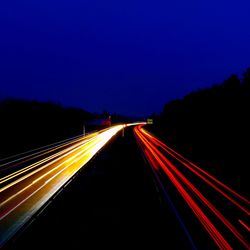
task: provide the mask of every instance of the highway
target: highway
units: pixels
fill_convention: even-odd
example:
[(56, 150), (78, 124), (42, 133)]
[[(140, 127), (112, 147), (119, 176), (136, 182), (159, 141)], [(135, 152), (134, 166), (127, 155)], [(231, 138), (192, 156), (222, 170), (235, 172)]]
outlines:
[(172, 208), (188, 239), (193, 249), (250, 249), (249, 241), (250, 237), (250, 209), (249, 211), (250, 204), (249, 200), (241, 195), (201, 168), (194, 164), (171, 148), (144, 129), (142, 124), (134, 128), (134, 133), (143, 155), (150, 166), (158, 186), (164, 196), (166, 201)]
[(22, 154), (18, 155), (13, 158), (3, 159), (0, 163), (0, 247), (4, 245), (9, 239), (38, 213), (60, 190), (72, 180), (73, 176), (103, 147), (110, 141), (110, 139), (125, 127), (125, 125), (115, 125), (101, 131), (89, 134), (86, 137), (80, 136), (58, 143)]
[[(62, 215), (69, 213), (70, 216), (61, 217), (62, 221), (60, 225), (61, 229), (57, 228), (58, 233), (43, 226), (40, 231), (33, 232), (35, 237), (46, 242), (45, 229), (51, 234), (60, 235), (74, 239), (75, 233), (67, 231), (78, 227), (79, 233), (78, 239), (89, 233), (87, 237), (90, 237), (91, 233), (82, 229), (87, 222), (86, 213), (91, 219), (89, 223), (95, 225), (95, 233), (89, 242), (92, 246), (95, 235), (103, 236), (107, 241), (105, 246), (115, 242), (113, 238), (109, 239), (109, 234), (115, 233), (116, 237), (122, 242), (126, 239), (130, 243), (136, 239), (137, 243), (141, 245), (151, 239), (156, 248), (163, 243), (169, 246), (179, 239), (183, 241), (179, 245), (189, 249), (249, 249), (250, 223), (250, 201), (213, 176), (181, 155), (144, 129), (142, 124), (130, 124), (113, 126), (98, 132), (76, 137), (8, 158), (0, 160), (0, 247), (6, 244), (21, 229), (43, 212), (54, 199), (71, 181), (94, 155), (109, 142), (111, 138), (128, 126), (135, 125), (134, 129), (135, 141), (132, 135), (125, 134), (110, 150), (110, 160), (104, 164), (107, 172), (107, 165), (114, 164), (109, 177), (106, 172), (97, 175), (96, 180), (93, 184), (98, 191), (94, 196), (104, 200), (111, 211), (109, 216), (114, 216), (111, 209), (120, 204), (115, 214), (123, 214), (116, 226), (117, 230), (112, 231), (112, 225), (105, 224), (106, 232), (97, 233), (96, 228), (101, 227), (101, 223), (87, 211), (98, 210), (100, 205), (93, 209), (93, 200), (87, 199), (86, 193), (81, 196), (85, 204), (80, 206), (75, 200), (73, 204), (80, 207), (77, 211), (69, 205), (64, 205), (65, 209), (59, 206)], [(157, 204), (157, 192), (153, 192), (153, 187), (148, 187), (150, 182), (157, 185), (157, 189), (165, 202), (161, 210)], [(154, 179), (154, 183), (142, 170), (148, 171), (148, 167)], [(140, 237), (137, 233), (136, 227), (140, 229), (147, 238)], [(146, 165), (139, 153), (140, 151), (148, 164)], [(105, 176), (99, 185), (101, 175)], [(85, 237), (81, 244), (87, 244)], [(31, 243), (32, 247), (36, 244), (35, 240)], [(138, 152), (136, 142), (140, 146)], [(179, 224), (176, 232), (175, 224)], [(55, 240), (54, 245), (60, 244)], [(56, 216), (56, 211), (51, 218)], [(166, 213), (165, 219), (162, 213)], [(62, 228), (68, 228), (65, 232)], [(110, 189), (106, 190), (110, 184)], [(84, 210), (84, 206), (89, 208)], [(81, 221), (78, 226), (77, 221)], [(23, 243), (27, 246), (27, 241)]]

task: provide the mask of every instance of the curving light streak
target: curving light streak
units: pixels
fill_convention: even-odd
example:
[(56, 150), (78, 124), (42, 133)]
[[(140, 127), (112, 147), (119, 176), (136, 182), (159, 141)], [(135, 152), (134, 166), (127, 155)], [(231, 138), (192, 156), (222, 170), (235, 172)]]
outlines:
[[(60, 142), (55, 143), (32, 150), (25, 152), (12, 156), (2, 159), (0, 159), (0, 162), (5, 162), (0, 164), (0, 169), (7, 168), (11, 167), (12, 168), (17, 165), (19, 165), (33, 159), (39, 158), (42, 156), (57, 150), (63, 147), (65, 147), (76, 142), (81, 141), (89, 137), (90, 136), (87, 136), (83, 137), (82, 135), (80, 136), (74, 137), (70, 139), (64, 140)], [(6, 162), (6, 161), (11, 159), (11, 161)], [(18, 157), (18, 156), (22, 156), (23, 157)]]
[[(148, 160), (155, 172), (159, 175), (165, 173), (196, 216), (220, 249), (232, 249), (232, 247), (215, 225), (208, 217), (195, 200), (202, 202), (203, 206), (207, 207), (239, 241), (244, 247), (249, 248), (249, 244), (236, 227), (200, 192), (188, 178), (187, 179), (180, 170), (185, 167), (189, 170), (221, 195), (230, 201), (238, 208), (242, 211), (248, 214), (249, 210), (245, 206), (249, 205), (249, 201), (219, 181), (214, 177), (204, 171), (167, 146), (158, 139), (143, 129), (142, 126), (137, 126), (134, 130), (137, 139)], [(166, 153), (179, 162), (178, 167), (173, 164), (164, 154)], [(240, 205), (238, 201), (234, 200), (236, 196), (242, 204)], [(221, 188), (222, 186), (227, 191), (227, 195)], [(242, 221), (239, 222), (243, 225)]]
[[(210, 185), (215, 188), (216, 188), (216, 190), (222, 194), (228, 199), (244, 211), (249, 215), (250, 215), (250, 211), (244, 208), (233, 198), (229, 196), (230, 195), (236, 197), (247, 205), (250, 205), (250, 201), (220, 181), (193, 163), (186, 159), (186, 158), (179, 154), (175, 151), (162, 142), (160, 141), (155, 137), (154, 138), (144, 130), (142, 128), (142, 131), (150, 137), (153, 138), (155, 144), (163, 149), (169, 154), (176, 159), (193, 172), (198, 175), (205, 181)], [(209, 179), (213, 181), (219, 186), (220, 186), (229, 192), (229, 195), (227, 195), (224, 191), (212, 184), (209, 180)], [(202, 176), (202, 174), (207, 177), (206, 178)]]
[[(2, 178), (4, 179), (0, 181), (0, 185), (1, 184), (7, 181), (24, 173), (35, 168), (37, 168), (36, 169), (26, 175), (25, 175), (14, 181), (1, 188), (0, 189), (0, 193), (13, 186), (24, 180), (29, 177), (46, 168), (51, 166), (51, 164), (55, 163), (77, 151), (81, 150), (81, 146), (85, 146), (94, 139), (84, 142), (82, 142), (68, 148), (52, 156), (40, 161), (39, 162), (26, 167), (16, 172), (15, 172), (9, 176)], [(47, 164), (43, 165), (40, 165), (52, 159), (55, 159)], [(59, 157), (57, 159), (57, 156), (61, 156)], [(38, 166), (42, 166), (40, 167), (38, 169)]]
[[(53, 159), (55, 159), (54, 163), (55, 162), (61, 159), (67, 155), (68, 155), (67, 152), (72, 153), (74, 148), (75, 149), (78, 150), (78, 146), (86, 144), (87, 142), (91, 140), (92, 139), (87, 140), (86, 138), (85, 140), (75, 144), (72, 146), (66, 148), (66, 149), (59, 151), (61, 152), (56, 153), (51, 156), (45, 158), (26, 167), (21, 168), (21, 169), (14, 172), (1, 178), (0, 179), (0, 184), (1, 184), (10, 180), (20, 175), (37, 167), (42, 164), (47, 162)], [(54, 151), (55, 150), (50, 150), (45, 153), (48, 154)], [(40, 154), (39, 157), (43, 156), (45, 154)], [(29, 158), (29, 160), (32, 160), (34, 158)], [(62, 156), (61, 157), (57, 158), (58, 156)], [(61, 146), (57, 148), (58, 150)], [(0, 188), (0, 192), (2, 191)], [(72, 144), (71, 142), (70, 144)], [(65, 145), (64, 146), (65, 148)]]
[(20, 229), (30, 218), (74, 176), (96, 153), (110, 141), (110, 139), (125, 127), (125, 125), (116, 125), (95, 133), (90, 134), (85, 137), (77, 137), (70, 140), (66, 140), (61, 143), (55, 144), (48, 147), (43, 147), (42, 149), (27, 155), (22, 154), (19, 159), (11, 159), (11, 163), (2, 164), (1, 167), (7, 169), (9, 174), (0, 178), (0, 247)]
[[(25, 158), (31, 155), (35, 155), (38, 152), (46, 151), (47, 149), (55, 147), (60, 144), (61, 144), (73, 141), (73, 140), (78, 138), (82, 138), (82, 135), (80, 135), (70, 138), (57, 142), (47, 145), (34, 149), (29, 150), (21, 153), (15, 154), (17, 155), (12, 155), (8, 157), (0, 159), (0, 162), (5, 162), (5, 163), (0, 164), (0, 167), (7, 164), (6, 163), (12, 163), (24, 158)], [(22, 156), (23, 155), (25, 156)], [(21, 156), (23, 157), (20, 157)]]

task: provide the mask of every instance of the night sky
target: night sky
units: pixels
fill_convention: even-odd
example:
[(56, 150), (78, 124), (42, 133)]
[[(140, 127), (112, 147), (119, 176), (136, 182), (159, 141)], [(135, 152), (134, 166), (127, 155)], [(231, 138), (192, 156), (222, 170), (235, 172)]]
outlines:
[(117, 112), (127, 115), (148, 115), (154, 112), (160, 112), (166, 102), (183, 96), (193, 90), (219, 83), (234, 73), (240, 75), (250, 64), (250, 1), (202, 0), (176, 0), (171, 1), (163, 0), (111, 0), (7, 0), (0, 2), (0, 97), (16, 97), (45, 101), (49, 100), (68, 106), (80, 107), (90, 111), (101, 112), (105, 110), (112, 112)]

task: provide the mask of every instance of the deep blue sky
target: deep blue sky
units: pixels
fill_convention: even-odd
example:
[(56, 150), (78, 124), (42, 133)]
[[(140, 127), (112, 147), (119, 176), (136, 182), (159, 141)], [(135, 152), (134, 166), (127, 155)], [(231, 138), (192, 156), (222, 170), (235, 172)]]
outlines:
[(221, 82), (233, 73), (240, 74), (250, 65), (250, 1), (202, 0), (150, 0), (98, 0), (9, 0), (0, 2), (0, 97), (10, 96), (41, 100), (51, 100), (69, 106), (81, 107), (90, 111), (108, 111), (134, 115), (147, 115), (153, 112), (160, 112), (166, 102), (184, 95), (193, 90)]

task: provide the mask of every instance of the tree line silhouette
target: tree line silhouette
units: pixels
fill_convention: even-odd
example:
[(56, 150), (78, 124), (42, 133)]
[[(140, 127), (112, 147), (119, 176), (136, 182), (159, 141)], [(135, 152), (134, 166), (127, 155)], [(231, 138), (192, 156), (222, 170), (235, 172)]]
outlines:
[(80, 134), (83, 130), (83, 124), (89, 120), (93, 119), (95, 115), (81, 109), (73, 108), (66, 108), (60, 105), (49, 102), (42, 103), (42, 102), (13, 99), (8, 99), (0, 101), (0, 113), (1, 117), (0, 128), (0, 158), (3, 158), (7, 156), (27, 150), (42, 146), (72, 137)]
[(233, 184), (236, 188), (246, 192), (248, 189), (247, 173), (250, 166), (249, 153), (250, 131), (250, 122), (249, 118), (250, 110), (250, 68), (248, 68), (240, 79), (237, 75), (232, 75), (221, 84), (216, 84), (211, 87), (192, 92), (181, 99), (175, 100), (166, 104), (163, 109), (160, 115), (154, 117), (155, 126), (151, 129), (168, 143), (188, 157), (199, 163), (211, 173), (216, 176), (220, 176), (225, 181)]
[(67, 108), (52, 102), (46, 102), (30, 101), (11, 98), (0, 101), (0, 159), (32, 149), (82, 134), (84, 130), (87, 133), (101, 129), (116, 123), (132, 122), (134, 119), (115, 113), (112, 114), (107, 111), (103, 111), (102, 113), (91, 113), (79, 108)]

